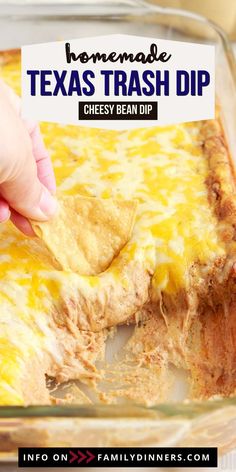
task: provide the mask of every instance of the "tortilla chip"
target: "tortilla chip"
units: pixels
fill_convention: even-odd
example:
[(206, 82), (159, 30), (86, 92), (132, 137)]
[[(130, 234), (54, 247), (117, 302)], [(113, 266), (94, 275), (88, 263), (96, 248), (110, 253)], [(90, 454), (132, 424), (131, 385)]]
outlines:
[(77, 272), (82, 275), (95, 275), (100, 273), (107, 269), (114, 258), (118, 255), (120, 251), (130, 239), (133, 228), (137, 205), (137, 201), (131, 201), (108, 199), (100, 199), (92, 197), (74, 196), (65, 196), (59, 198), (59, 208), (56, 215), (50, 221), (44, 222), (31, 222), (36, 235), (40, 237), (44, 242), (53, 255), (58, 264), (59, 268), (63, 270)]

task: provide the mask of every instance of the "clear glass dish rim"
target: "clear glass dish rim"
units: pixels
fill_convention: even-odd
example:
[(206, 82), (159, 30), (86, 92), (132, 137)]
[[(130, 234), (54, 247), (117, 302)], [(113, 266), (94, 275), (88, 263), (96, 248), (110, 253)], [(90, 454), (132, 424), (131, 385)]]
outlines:
[(154, 406), (146, 406), (139, 404), (131, 404), (127, 403), (116, 405), (105, 405), (101, 404), (81, 405), (72, 404), (62, 405), (40, 405), (18, 406), (0, 406), (0, 426), (1, 424), (1, 419), (46, 418), (73, 418), (112, 419), (117, 418), (130, 419), (134, 418), (162, 419), (186, 419), (191, 420), (199, 416), (215, 412), (229, 407), (236, 406), (236, 396), (232, 397), (211, 399), (202, 401), (191, 401), (177, 402), (161, 403)]
[[(217, 398), (201, 401), (170, 402), (158, 404), (151, 407), (137, 404), (125, 403), (121, 405), (104, 405), (100, 404), (82, 405), (71, 404), (63, 405), (40, 405), (18, 406), (0, 406), (0, 422), (2, 418), (7, 419), (46, 418), (50, 417), (57, 418), (63, 417), (80, 418), (104, 418), (108, 419), (121, 418), (125, 419), (130, 418), (144, 417), (164, 419), (179, 418), (191, 419), (230, 406), (236, 406), (236, 396), (232, 396), (227, 398)], [(174, 15), (180, 18), (191, 19), (206, 25), (213, 30), (218, 37), (228, 61), (229, 66), (236, 88), (236, 64), (231, 46), (224, 31), (217, 25), (203, 16), (188, 11), (173, 8), (163, 7), (148, 3), (144, 0), (113, 0), (109, 2), (97, 1), (87, 4), (85, 0), (79, 0), (71, 3), (47, 1), (37, 3), (11, 0), (8, 4), (0, 2), (0, 11), (1, 17), (12, 15), (14, 10), (13, 21), (18, 17), (25, 16), (40, 16), (49, 19), (53, 12), (47, 9), (47, 7), (53, 7), (55, 14), (55, 7), (61, 8), (59, 16), (65, 18), (73, 13), (73, 17), (78, 16), (95, 17), (108, 18), (113, 13), (117, 13), (122, 16), (128, 15), (127, 19), (132, 16), (154, 13), (158, 13), (163, 16)], [(84, 7), (84, 11), (77, 11), (80, 6)]]

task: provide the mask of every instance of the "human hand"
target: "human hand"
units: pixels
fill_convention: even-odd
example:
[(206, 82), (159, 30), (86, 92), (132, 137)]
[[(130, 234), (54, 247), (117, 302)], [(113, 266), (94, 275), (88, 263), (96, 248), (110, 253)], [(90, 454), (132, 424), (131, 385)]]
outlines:
[(37, 124), (22, 119), (20, 115), (20, 99), (4, 82), (0, 80), (0, 222), (8, 221), (9, 217), (16, 227), (29, 236), (35, 236), (30, 224), (28, 218), (40, 221), (48, 220), (55, 213), (57, 205), (56, 200), (52, 195), (56, 191), (56, 186), (54, 174), (50, 158), (44, 145), (40, 130)]

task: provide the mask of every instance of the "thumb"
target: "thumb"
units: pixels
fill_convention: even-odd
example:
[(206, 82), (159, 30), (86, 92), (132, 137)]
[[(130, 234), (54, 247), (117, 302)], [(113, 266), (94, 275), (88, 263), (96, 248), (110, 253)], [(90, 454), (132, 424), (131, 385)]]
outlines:
[(27, 218), (44, 221), (51, 217), (55, 213), (57, 206), (56, 200), (50, 193), (46, 187), (39, 181), (37, 174), (37, 168), (34, 158), (30, 159), (27, 159), (27, 165), (18, 166), (13, 175), (9, 175), (9, 178), (5, 178), (3, 182), (0, 185), (0, 195), (8, 202), (9, 206)]

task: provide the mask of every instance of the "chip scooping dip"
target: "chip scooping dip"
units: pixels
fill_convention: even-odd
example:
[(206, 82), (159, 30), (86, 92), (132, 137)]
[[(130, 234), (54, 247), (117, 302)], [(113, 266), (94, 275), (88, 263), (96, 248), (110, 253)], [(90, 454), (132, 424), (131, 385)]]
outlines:
[(137, 201), (131, 200), (100, 199), (94, 197), (72, 196), (59, 197), (59, 207), (57, 213), (50, 221), (44, 222), (31, 221), (34, 230), (37, 236), (41, 238), (52, 254), (61, 270), (77, 272), (82, 275), (95, 275), (100, 273), (107, 269), (113, 260), (130, 239), (134, 224), (137, 206)]

